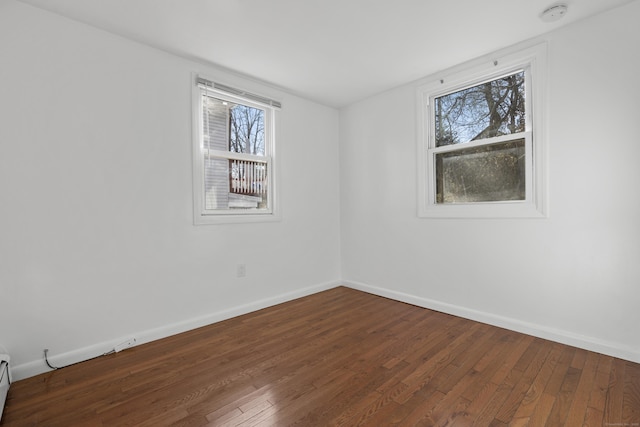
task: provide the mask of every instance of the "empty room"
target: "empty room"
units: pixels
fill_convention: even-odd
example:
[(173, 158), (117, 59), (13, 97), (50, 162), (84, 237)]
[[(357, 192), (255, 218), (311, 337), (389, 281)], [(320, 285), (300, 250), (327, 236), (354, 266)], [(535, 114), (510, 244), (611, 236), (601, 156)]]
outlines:
[(640, 152), (640, 0), (186, 0), (0, 0), (0, 426), (626, 426), (640, 426)]

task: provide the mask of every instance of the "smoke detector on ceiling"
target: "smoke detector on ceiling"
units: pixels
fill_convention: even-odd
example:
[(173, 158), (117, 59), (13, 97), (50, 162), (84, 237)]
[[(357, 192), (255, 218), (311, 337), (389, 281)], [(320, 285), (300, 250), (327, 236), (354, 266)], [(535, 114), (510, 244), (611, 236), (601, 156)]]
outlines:
[(541, 13), (540, 17), (542, 21), (547, 22), (554, 22), (564, 17), (568, 10), (568, 6), (565, 4), (557, 4), (546, 9)]

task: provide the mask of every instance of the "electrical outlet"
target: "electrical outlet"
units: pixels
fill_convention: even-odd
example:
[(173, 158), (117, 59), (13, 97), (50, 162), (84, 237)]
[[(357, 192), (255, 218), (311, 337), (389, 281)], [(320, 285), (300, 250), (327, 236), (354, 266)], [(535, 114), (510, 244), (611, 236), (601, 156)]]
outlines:
[(115, 346), (114, 349), (115, 352), (119, 352), (130, 347), (134, 346), (136, 342), (136, 338), (131, 338)]
[(244, 264), (238, 264), (236, 273), (237, 277), (245, 277), (246, 275), (246, 265)]

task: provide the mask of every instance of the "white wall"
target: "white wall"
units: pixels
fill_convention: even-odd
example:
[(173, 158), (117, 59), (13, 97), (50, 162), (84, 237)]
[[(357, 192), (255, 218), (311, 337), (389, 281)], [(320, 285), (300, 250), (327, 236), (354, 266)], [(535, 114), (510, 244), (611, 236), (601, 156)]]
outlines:
[[(149, 48), (11, 0), (1, 0), (0, 9), (0, 342), (11, 354), (16, 379), (45, 371), (41, 350), (49, 347), (55, 363), (69, 363), (108, 351), (112, 345), (132, 335), (142, 342), (329, 287), (342, 277), (353, 287), (639, 361), (640, 287), (640, 195), (636, 123), (640, 114), (640, 86), (637, 82), (640, 2), (635, 3), (550, 34), (549, 162), (551, 218), (544, 220), (438, 220), (416, 218), (415, 82), (337, 112), (251, 80)], [(190, 74), (193, 70), (283, 101), (280, 147), (282, 221), (270, 224), (192, 226)], [(237, 263), (247, 264), (247, 278), (234, 277)]]
[(420, 82), (404, 86), (348, 107), (341, 112), (341, 210), (343, 279), (356, 288), (626, 358), (640, 362), (640, 242), (640, 147), (637, 128), (640, 115), (640, 84), (638, 80), (640, 35), (640, 1), (548, 34), (550, 95), (548, 101), (550, 218), (542, 220), (521, 219), (505, 220), (423, 219), (416, 218), (416, 133), (415, 88)]
[[(340, 275), (338, 125), (338, 112), (216, 68), (195, 63), (10, 0), (0, 2), (0, 302), (0, 342), (12, 356), (14, 376), (18, 379), (45, 370), (41, 350), (49, 347), (54, 363), (65, 364), (100, 354), (124, 338), (135, 335), (142, 342), (336, 285)], [(191, 158), (191, 72), (201, 72), (227, 83), (282, 100), (281, 131), (278, 143), (282, 221), (273, 223), (193, 226), (192, 213)], [(237, 263), (246, 263), (247, 277), (239, 279), (235, 276)]]

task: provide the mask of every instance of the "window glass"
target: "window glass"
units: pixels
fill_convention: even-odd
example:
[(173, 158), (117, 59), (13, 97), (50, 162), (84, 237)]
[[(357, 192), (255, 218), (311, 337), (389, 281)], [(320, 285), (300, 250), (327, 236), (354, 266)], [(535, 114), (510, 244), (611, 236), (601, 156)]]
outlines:
[(513, 74), (435, 98), (434, 103), (434, 110), (435, 138), (437, 147), (456, 144), (504, 135), (517, 133), (525, 131), (525, 72), (521, 72)]
[(480, 146), (436, 154), (436, 203), (468, 203), (525, 200), (525, 139), (521, 139), (514, 141)]
[[(268, 160), (265, 155), (265, 110), (217, 98), (204, 92), (202, 96), (202, 136), (204, 176), (204, 204), (206, 210), (266, 209), (268, 205)], [(225, 153), (240, 153), (253, 155), (249, 158), (235, 158)]]
[(229, 108), (230, 137), (229, 142), (229, 150), (233, 152), (260, 155), (265, 156), (265, 122), (264, 118), (265, 114), (264, 110), (239, 104), (235, 104)]

